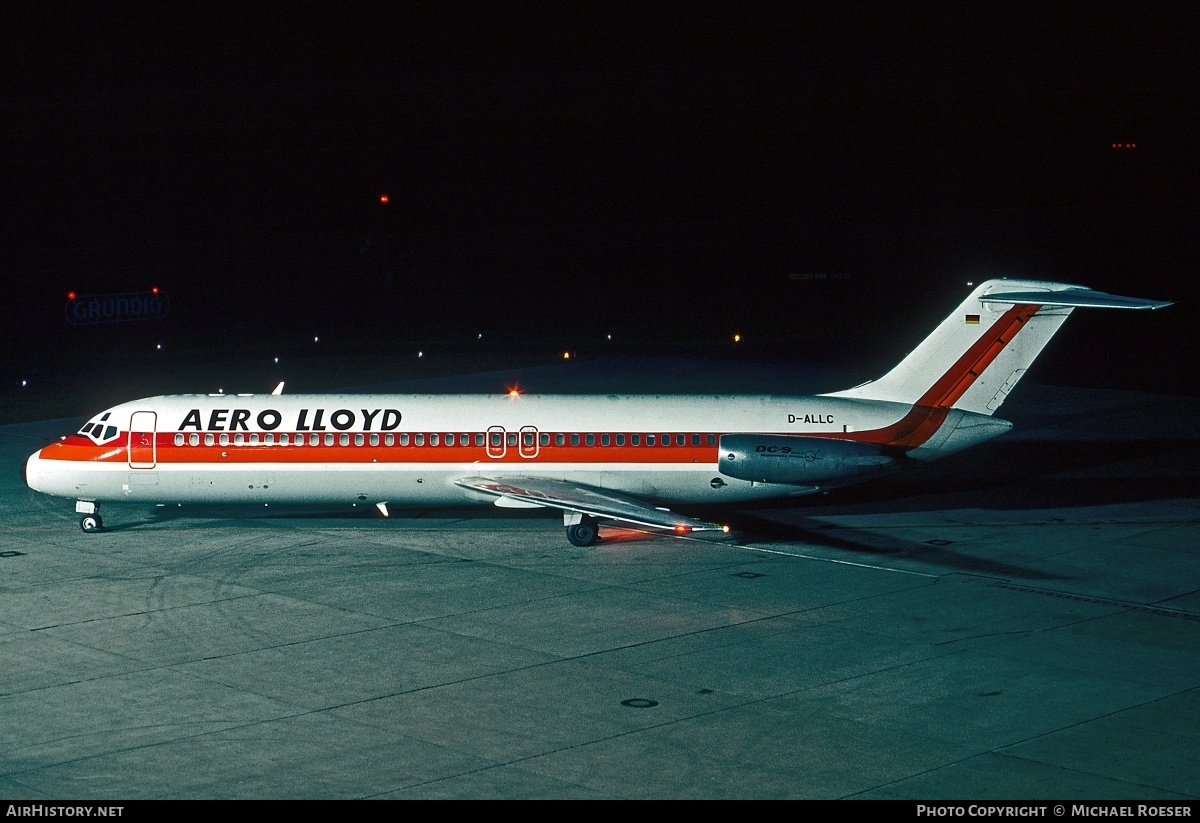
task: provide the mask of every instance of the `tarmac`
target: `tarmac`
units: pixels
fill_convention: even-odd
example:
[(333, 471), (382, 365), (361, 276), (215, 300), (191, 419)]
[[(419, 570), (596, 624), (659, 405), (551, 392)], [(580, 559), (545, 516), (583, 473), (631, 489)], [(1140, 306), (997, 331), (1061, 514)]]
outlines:
[[(556, 512), (479, 509), (407, 511), (283, 509), (105, 506), (105, 533), (83, 534), (70, 502), (26, 489), (18, 472), (26, 456), (86, 418), (0, 426), (0, 797), (9, 799), (270, 798), (584, 798), (1185, 799), (1200, 798), (1200, 399), (1122, 391), (1046, 386), (1026, 381), (998, 414), (1017, 425), (998, 441), (875, 483), (813, 499), (724, 512), (735, 533), (723, 541), (684, 540), (612, 528), (589, 550), (569, 545)], [(540, 390), (629, 390), (668, 374), (675, 390), (781, 390), (777, 370), (640, 358), (397, 384), (400, 391), (501, 389), (512, 378)], [(786, 382), (804, 392), (830, 375), (796, 372)]]

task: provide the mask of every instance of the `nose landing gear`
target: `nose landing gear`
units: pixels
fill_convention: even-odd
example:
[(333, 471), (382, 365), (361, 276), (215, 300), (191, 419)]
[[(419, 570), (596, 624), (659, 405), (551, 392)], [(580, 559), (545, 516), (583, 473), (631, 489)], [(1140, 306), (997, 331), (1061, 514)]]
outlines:
[(86, 533), (97, 533), (103, 531), (103, 521), (98, 512), (98, 503), (91, 501), (81, 501), (76, 502), (76, 513), (81, 514), (80, 525), (81, 529)]

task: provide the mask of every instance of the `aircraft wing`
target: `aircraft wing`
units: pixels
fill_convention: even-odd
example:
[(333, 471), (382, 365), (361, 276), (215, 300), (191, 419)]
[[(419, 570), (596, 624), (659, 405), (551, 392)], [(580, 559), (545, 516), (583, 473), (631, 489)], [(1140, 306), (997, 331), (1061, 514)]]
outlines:
[(498, 505), (508, 505), (549, 507), (575, 512), (604, 520), (618, 521), (639, 526), (672, 530), (677, 533), (697, 531), (724, 531), (721, 526), (685, 517), (671, 511), (613, 491), (596, 489), (574, 483), (546, 478), (514, 477), (487, 478), (481, 477), (468, 477), (455, 480), (457, 486), (496, 496)]

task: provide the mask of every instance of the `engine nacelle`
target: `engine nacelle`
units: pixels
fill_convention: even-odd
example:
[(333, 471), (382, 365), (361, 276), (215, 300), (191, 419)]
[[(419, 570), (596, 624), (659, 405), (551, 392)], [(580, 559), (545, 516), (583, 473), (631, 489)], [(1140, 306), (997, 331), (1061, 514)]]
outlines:
[(834, 439), (804, 436), (731, 434), (720, 437), (718, 468), (721, 473), (738, 479), (755, 482), (803, 485), (837, 484), (849, 480), (858, 480), (887, 472), (897, 463), (894, 458), (884, 454), (880, 445)]

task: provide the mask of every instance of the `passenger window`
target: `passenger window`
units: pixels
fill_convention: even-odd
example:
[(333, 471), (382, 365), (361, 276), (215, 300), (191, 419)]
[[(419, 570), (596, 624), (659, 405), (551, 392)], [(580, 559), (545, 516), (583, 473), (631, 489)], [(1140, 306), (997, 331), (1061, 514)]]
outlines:
[(485, 435), (482, 433), (475, 433), (475, 445), (478, 447), (483, 447), (485, 444)]
[(550, 442), (550, 437), (548, 433), (541, 433), (539, 438), (541, 446), (548, 446)]
[(640, 434), (631, 434), (630, 438), (632, 446), (640, 446)]
[(590, 447), (595, 445), (595, 435), (591, 433), (587, 433), (585, 439), (586, 445)]
[(606, 433), (601, 435), (601, 446), (610, 446), (610, 435)]
[(645, 442), (647, 446), (655, 446), (655, 434), (647, 434)]
[(204, 436), (204, 441), (206, 446), (214, 446), (214, 435), (211, 433), (206, 433)]
[(378, 434), (371, 434), (369, 440), (371, 446), (379, 446), (379, 438)]
[(424, 445), (424, 433), (418, 433), (414, 435), (414, 445), (419, 447)]
[(228, 433), (222, 433), (219, 437), (219, 441), (220, 445), (225, 446), (229, 446), (230, 439)]
[(244, 444), (244, 435), (240, 433), (236, 433), (234, 437), (234, 444), (239, 446)]
[(264, 443), (268, 445), (274, 445), (274, 437), (273, 433), (268, 433), (264, 435)]
[(617, 446), (625, 446), (625, 436), (622, 432), (615, 435), (615, 441)]
[(507, 440), (508, 446), (513, 447), (517, 446), (517, 433), (508, 433)]
[(405, 447), (409, 445), (410, 441), (410, 437), (408, 433), (402, 433), (399, 438), (400, 445)]
[(491, 432), (491, 445), (494, 447), (500, 447), (502, 444), (502, 434), (498, 432)]
[(535, 440), (533, 432), (525, 432), (523, 435), (524, 446), (529, 447), (533, 447)]
[(309, 445), (314, 446), (320, 446), (320, 435), (316, 434), (311, 434), (309, 437)]
[(716, 436), (713, 434), (708, 434), (706, 440), (707, 438), (707, 445), (712, 446), (716, 445)]
[(669, 447), (671, 444), (671, 434), (663, 434), (660, 439), (660, 444), (665, 447)]
[(556, 433), (555, 436), (555, 445), (560, 447), (565, 445), (565, 435), (562, 433)]
[(354, 436), (354, 441), (356, 446), (364, 446), (364, 437), (362, 433), (356, 433)]
[(324, 435), (324, 446), (333, 446), (335, 443), (335, 439), (333, 433), (328, 433)]
[(199, 445), (200, 438), (198, 433), (193, 433), (189, 435), (189, 445), (194, 446)]
[(676, 446), (682, 446), (686, 445), (686, 436), (682, 434), (676, 434)]
[(691, 446), (701, 446), (701, 438), (699, 434), (691, 434)]
[(340, 446), (345, 446), (349, 445), (350, 438), (347, 433), (343, 433), (338, 436)]
[[(184, 435), (181, 433), (177, 433), (174, 438), (174, 442), (175, 446), (184, 446)], [(88, 428), (90, 429), (90, 425)]]
[(570, 438), (572, 446), (578, 446), (580, 442), (579, 434), (573, 433)]
[(279, 441), (280, 445), (288, 445), (290, 441), (289, 435), (285, 433), (279, 434)]
[(440, 441), (439, 434), (433, 433), (429, 435), (429, 442), (430, 446), (438, 446)]
[(259, 433), (251, 433), (249, 440), (250, 445), (257, 445), (259, 442)]
[(384, 445), (390, 447), (394, 445), (395, 440), (394, 435), (389, 433), (385, 435), (384, 440)]

